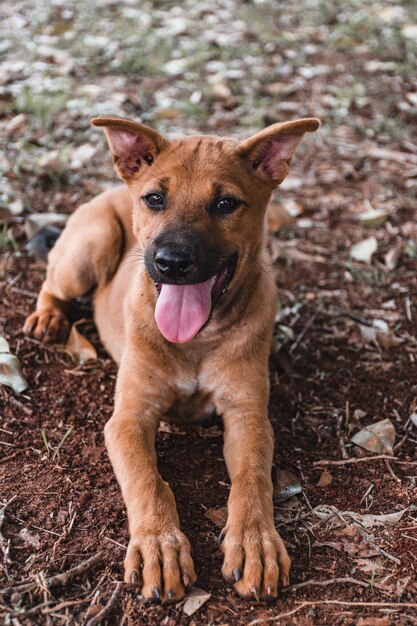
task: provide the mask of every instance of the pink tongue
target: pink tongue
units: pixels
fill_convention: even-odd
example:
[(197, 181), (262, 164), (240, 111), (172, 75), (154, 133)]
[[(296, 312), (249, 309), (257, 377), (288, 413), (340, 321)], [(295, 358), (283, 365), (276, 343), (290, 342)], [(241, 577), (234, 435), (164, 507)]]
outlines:
[(176, 285), (162, 284), (155, 310), (155, 319), (161, 333), (167, 340), (177, 343), (184, 343), (192, 339), (207, 321), (210, 315), (212, 303), (211, 298), (211, 279), (202, 283), (180, 286)]

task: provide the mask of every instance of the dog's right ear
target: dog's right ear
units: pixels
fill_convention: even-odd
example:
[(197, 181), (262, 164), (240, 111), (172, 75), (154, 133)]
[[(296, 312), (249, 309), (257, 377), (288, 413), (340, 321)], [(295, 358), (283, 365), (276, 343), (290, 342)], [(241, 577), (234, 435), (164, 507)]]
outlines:
[(103, 127), (112, 153), (115, 170), (119, 177), (126, 183), (142, 168), (151, 165), (157, 156), (170, 143), (165, 138), (156, 131), (150, 128), (131, 120), (117, 117), (100, 116), (90, 120), (94, 126)]

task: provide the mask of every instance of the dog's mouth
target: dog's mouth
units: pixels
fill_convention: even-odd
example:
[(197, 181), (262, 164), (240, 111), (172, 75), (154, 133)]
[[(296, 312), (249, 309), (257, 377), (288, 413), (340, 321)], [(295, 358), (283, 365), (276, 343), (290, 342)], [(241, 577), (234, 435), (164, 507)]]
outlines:
[(237, 256), (235, 252), (214, 276), (203, 282), (199, 283), (180, 285), (161, 283), (156, 283), (158, 297), (155, 309), (155, 320), (161, 333), (168, 341), (176, 343), (184, 343), (190, 341), (207, 323), (215, 306), (223, 295), (227, 292), (235, 271), (237, 262)]

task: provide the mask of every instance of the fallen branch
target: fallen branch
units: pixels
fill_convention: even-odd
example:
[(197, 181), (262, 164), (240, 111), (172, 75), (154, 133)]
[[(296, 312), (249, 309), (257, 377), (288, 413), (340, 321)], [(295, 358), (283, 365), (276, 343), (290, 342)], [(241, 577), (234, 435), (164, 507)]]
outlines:
[[(64, 586), (73, 578), (83, 574), (101, 561), (104, 555), (103, 550), (85, 561), (62, 573), (50, 577), (46, 579), (46, 587), (49, 588), (55, 586)], [(37, 585), (37, 581), (32, 581), (28, 583), (19, 584), (13, 587), (6, 588), (0, 590), (0, 594), (21, 593), (35, 588)]]
[(393, 457), (389, 455), (380, 455), (364, 457), (353, 458), (338, 460), (325, 460), (325, 459), (313, 462), (313, 466), (336, 466), (348, 464), (354, 464), (363, 462), (379, 460), (384, 459), (401, 464), (412, 465), (417, 465), (417, 461), (412, 461), (400, 460)]
[(122, 590), (123, 584), (122, 582), (118, 582), (108, 602), (98, 614), (93, 617), (87, 622), (86, 626), (97, 626), (106, 618), (113, 608), (117, 601), (120, 594)]

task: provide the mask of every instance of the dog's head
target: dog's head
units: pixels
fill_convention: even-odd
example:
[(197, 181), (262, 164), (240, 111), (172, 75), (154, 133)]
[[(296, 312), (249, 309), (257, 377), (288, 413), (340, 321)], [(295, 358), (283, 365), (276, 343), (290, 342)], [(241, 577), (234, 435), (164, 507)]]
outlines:
[(193, 338), (206, 323), (212, 310), (227, 291), (251, 276), (262, 246), (265, 210), (272, 190), (286, 178), (292, 156), (304, 133), (318, 129), (319, 121), (311, 118), (273, 125), (243, 141), (209, 136), (198, 136), (169, 140), (154, 130), (130, 120), (111, 117), (99, 117), (92, 120), (93, 124), (104, 128), (112, 154), (117, 175), (127, 184), (134, 199), (133, 218), (134, 233), (144, 253), (146, 268), (158, 292), (155, 317), (159, 329), (170, 342), (186, 342)]

